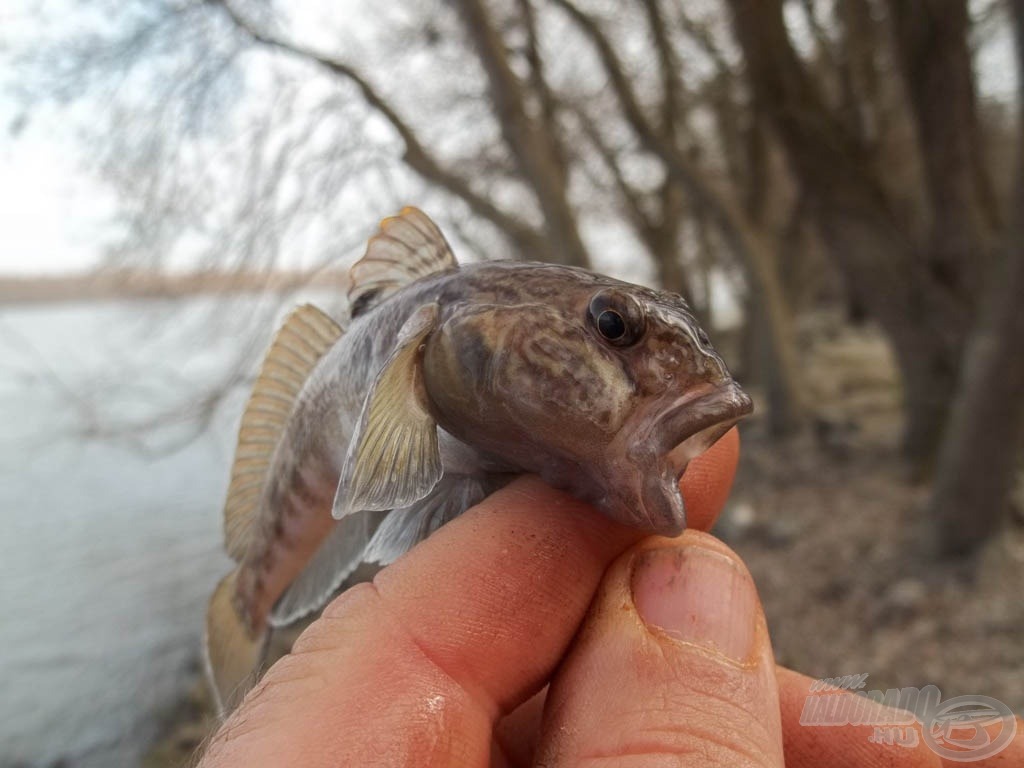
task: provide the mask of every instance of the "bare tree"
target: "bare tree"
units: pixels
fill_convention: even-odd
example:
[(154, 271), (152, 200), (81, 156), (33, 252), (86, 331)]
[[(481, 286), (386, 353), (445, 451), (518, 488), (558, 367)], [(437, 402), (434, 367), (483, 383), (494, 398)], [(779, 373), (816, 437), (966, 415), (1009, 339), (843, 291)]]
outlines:
[[(981, 142), (968, 40), (969, 18), (965, 1), (925, 2), (894, 0), (886, 6), (912, 127), (909, 147), (921, 164), (916, 187), (902, 192), (903, 200), (916, 198), (924, 216), (915, 219), (915, 206), (905, 206), (877, 161), (878, 146), (862, 122), (847, 120), (827, 102), (821, 86), (796, 51), (784, 21), (781, 0), (730, 0), (736, 34), (745, 54), (749, 86), (782, 143), (794, 175), (810, 197), (813, 219), (858, 301), (881, 323), (891, 341), (903, 374), (908, 454), (926, 468), (942, 440), (939, 488), (945, 499), (933, 502), (945, 550), (973, 548), (990, 530), (1006, 498), (1018, 430), (1022, 401), (1004, 391), (1021, 362), (1019, 292), (1010, 300), (1004, 290), (1015, 280), (1019, 232), (1002, 224)], [(970, 477), (970, 461), (996, 452), (1005, 458)], [(848, 11), (842, 27), (848, 34), (867, 28)], [(945, 428), (962, 370), (964, 376), (952, 426)], [(979, 507), (986, 509), (970, 537), (962, 533)], [(848, 60), (856, 60), (862, 47), (850, 42)], [(987, 408), (981, 407), (982, 390), (991, 393)], [(998, 279), (991, 275), (993, 264), (1001, 270)], [(872, 78), (860, 75), (865, 88)]]

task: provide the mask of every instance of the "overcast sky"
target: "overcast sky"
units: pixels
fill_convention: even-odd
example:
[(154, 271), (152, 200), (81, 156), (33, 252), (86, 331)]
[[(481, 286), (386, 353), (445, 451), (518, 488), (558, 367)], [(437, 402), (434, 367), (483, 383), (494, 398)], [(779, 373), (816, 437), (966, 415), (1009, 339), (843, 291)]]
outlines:
[(14, 272), (49, 272), (85, 269), (99, 258), (106, 231), (111, 228), (104, 225), (116, 210), (115, 198), (81, 166), (81, 148), (67, 129), (63, 129), (50, 117), (42, 117), (28, 124), (19, 136), (12, 138), (7, 129), (15, 118), (8, 102), (0, 112), (0, 121), (5, 133), (0, 149), (0, 274)]
[[(0, 274), (55, 272), (86, 269), (102, 256), (104, 243), (115, 235), (111, 221), (117, 209), (115, 197), (86, 169), (87, 147), (77, 141), (72, 124), (55, 109), (37, 110), (18, 132), (11, 129), (19, 120), (18, 110), (8, 94), (0, 89)], [(1008, 30), (989, 43), (979, 61), (983, 97), (1011, 101), (1015, 90), (1012, 43)], [(0, 11), (0, 46), (30, 40), (37, 21), (33, 0), (2, 0)], [(19, 42), (15, 37), (30, 35)]]

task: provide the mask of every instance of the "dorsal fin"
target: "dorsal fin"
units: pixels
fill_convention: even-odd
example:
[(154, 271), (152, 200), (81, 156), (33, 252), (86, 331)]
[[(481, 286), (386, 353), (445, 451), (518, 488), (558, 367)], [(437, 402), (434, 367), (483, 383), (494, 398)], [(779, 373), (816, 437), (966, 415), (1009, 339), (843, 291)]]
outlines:
[(256, 508), (259, 503), (273, 453), (282, 435), (296, 398), (309, 375), (321, 357), (341, 336), (343, 331), (335, 321), (314, 306), (307, 304), (295, 309), (287, 318), (275, 336), (265, 357), (242, 419), (224, 512), (225, 545), (229, 555), (237, 561), (243, 556), (249, 544)]
[(404, 207), (397, 216), (384, 219), (380, 224), (379, 231), (369, 240), (365, 254), (350, 270), (350, 286), (348, 294), (351, 316), (356, 317), (402, 287), (422, 277), (457, 267), (457, 262), (448, 243), (439, 228), (425, 213), (414, 207)]

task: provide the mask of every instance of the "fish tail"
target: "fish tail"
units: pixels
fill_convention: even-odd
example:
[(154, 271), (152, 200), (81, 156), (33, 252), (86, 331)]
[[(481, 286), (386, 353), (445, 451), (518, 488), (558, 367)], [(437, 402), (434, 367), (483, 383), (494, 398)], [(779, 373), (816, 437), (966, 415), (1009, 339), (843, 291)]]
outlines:
[(240, 701), (255, 682), (265, 654), (267, 630), (254, 631), (236, 607), (235, 594), (239, 569), (235, 569), (220, 581), (211, 597), (208, 607), (204, 642), (206, 673), (212, 689), (219, 714), (223, 716), (229, 713)]

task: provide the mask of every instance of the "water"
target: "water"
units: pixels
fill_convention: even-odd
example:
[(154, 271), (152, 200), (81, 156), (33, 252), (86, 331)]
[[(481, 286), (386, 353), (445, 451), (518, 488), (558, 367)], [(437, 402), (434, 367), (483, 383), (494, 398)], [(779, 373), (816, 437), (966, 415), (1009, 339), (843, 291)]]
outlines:
[[(220, 513), (245, 386), (239, 381), (216, 410), (203, 409), (202, 394), (234, 373), (250, 327), (271, 328), (266, 308), (253, 301), (225, 316), (217, 299), (193, 299), (182, 302), (129, 302), (0, 310), (0, 695), (0, 766), (132, 766), (154, 735), (158, 714), (181, 696), (197, 656), (206, 599), (217, 578), (230, 568), (220, 549)], [(138, 434), (123, 434), (127, 423), (153, 418), (161, 425)], [(209, 415), (209, 429), (198, 426)]]

